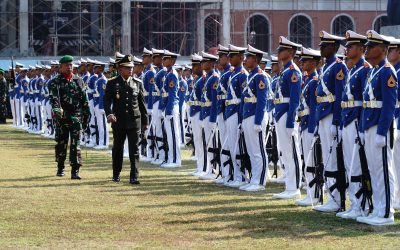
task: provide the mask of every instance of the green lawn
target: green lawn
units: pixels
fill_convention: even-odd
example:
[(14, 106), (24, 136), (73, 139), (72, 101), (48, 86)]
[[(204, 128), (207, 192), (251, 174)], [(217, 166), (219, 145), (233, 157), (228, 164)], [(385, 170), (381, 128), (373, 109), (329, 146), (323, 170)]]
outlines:
[[(293, 201), (277, 201), (271, 199), (271, 194), (283, 190), (282, 185), (268, 183), (266, 192), (252, 194), (202, 181), (186, 174), (194, 169), (194, 162), (185, 160), (182, 168), (166, 170), (147, 164), (141, 164), (141, 186), (131, 186), (128, 182), (129, 173), (127, 161), (119, 184), (111, 182), (111, 157), (108, 153), (82, 149), (84, 164), (81, 173), (83, 180), (73, 181), (69, 179), (69, 167), (65, 178), (55, 177), (54, 148), (54, 141), (30, 134), (1, 125), (0, 132), (0, 249), (11, 248), (49, 248), (53, 249), (90, 248), (96, 249), (129, 248), (208, 249), (212, 248), (227, 249), (272, 249), (293, 248), (300, 249), (369, 248), (400, 249), (400, 224), (384, 228), (372, 227), (336, 218), (333, 214), (324, 214), (313, 211), (309, 208), (301, 208), (293, 205)], [(185, 150), (185, 159), (190, 154)]]

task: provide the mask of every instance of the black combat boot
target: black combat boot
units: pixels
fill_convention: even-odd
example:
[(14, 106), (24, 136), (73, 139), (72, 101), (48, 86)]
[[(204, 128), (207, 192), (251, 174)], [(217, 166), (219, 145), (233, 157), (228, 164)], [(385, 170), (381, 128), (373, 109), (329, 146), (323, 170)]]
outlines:
[(120, 182), (120, 173), (118, 172), (113, 172), (113, 174), (112, 181), (118, 183), (116, 182)]
[(79, 175), (79, 167), (75, 166), (73, 166), (71, 170), (71, 179), (73, 179), (80, 180), (81, 178)]
[(65, 175), (64, 172), (64, 167), (65, 169), (64, 165), (58, 165), (57, 173), (56, 176), (61, 177), (63, 177)]
[(138, 172), (136, 166), (136, 162), (132, 163), (131, 163), (130, 180), (130, 184), (135, 185), (137, 185), (141, 183), (138, 180)]

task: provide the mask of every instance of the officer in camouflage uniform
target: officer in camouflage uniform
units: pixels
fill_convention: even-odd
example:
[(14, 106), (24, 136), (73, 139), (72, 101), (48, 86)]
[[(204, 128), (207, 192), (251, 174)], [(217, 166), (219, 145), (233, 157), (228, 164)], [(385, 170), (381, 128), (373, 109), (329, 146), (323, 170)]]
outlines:
[(8, 86), (6, 80), (4, 76), (4, 72), (1, 68), (0, 71), (0, 124), (4, 124), (6, 123), (7, 109), (7, 96)]
[(53, 116), (56, 124), (56, 132), (55, 139), (57, 143), (55, 148), (56, 160), (58, 167), (57, 176), (64, 176), (64, 163), (66, 159), (67, 149), (69, 137), (71, 138), (70, 151), (71, 179), (82, 179), (79, 175), (79, 169), (82, 164), (81, 160), (80, 143), (80, 138), (81, 130), (87, 128), (90, 113), (87, 98), (83, 88), (83, 80), (79, 77), (73, 75), (72, 70), (72, 65), (73, 57), (66, 55), (60, 59), (60, 74), (53, 78), (49, 84), (49, 98), (52, 109)]

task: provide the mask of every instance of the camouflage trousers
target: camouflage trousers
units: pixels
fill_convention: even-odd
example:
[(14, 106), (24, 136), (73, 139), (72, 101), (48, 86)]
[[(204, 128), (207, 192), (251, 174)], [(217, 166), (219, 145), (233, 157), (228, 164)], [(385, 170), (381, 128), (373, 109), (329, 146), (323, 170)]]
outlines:
[(0, 102), (0, 122), (4, 122), (6, 121), (7, 113), (7, 104), (5, 101), (4, 103)]
[(66, 125), (68, 124), (57, 125), (55, 129), (55, 140), (57, 143), (55, 147), (55, 153), (56, 161), (59, 167), (63, 166), (66, 159), (68, 143), (70, 139), (70, 146), (69, 159), (71, 167), (79, 168), (82, 164), (80, 144), (80, 140), (81, 128), (79, 123), (74, 125)]

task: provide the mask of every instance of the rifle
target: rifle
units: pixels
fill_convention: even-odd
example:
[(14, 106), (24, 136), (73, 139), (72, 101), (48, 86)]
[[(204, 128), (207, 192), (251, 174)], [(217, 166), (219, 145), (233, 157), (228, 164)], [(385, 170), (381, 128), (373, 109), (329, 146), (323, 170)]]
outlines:
[(356, 177), (361, 177), (361, 187), (359, 191), (356, 193), (356, 198), (360, 198), (362, 194), (363, 196), (361, 203), (361, 207), (364, 212), (366, 204), (368, 201), (369, 211), (371, 213), (373, 209), (373, 205), (372, 196), (373, 192), (371, 182), (371, 178), (370, 173), (368, 168), (368, 164), (365, 151), (364, 144), (362, 143), (360, 138), (358, 124), (356, 120), (355, 124), (357, 133), (356, 142), (358, 144), (359, 148), (359, 153), (361, 169), (362, 175), (360, 176), (352, 176), (351, 179), (352, 182), (357, 182), (360, 178)]
[[(311, 157), (311, 151), (313, 154), (314, 162), (315, 166), (307, 166), (306, 169), (307, 172), (314, 173), (314, 179), (310, 181), (308, 185), (311, 189), (315, 184), (315, 191), (314, 198), (318, 198), (320, 203), (323, 204), (323, 188), (325, 180), (324, 177), (324, 167), (321, 142), (320, 135), (317, 133), (315, 136), (310, 150), (311, 150), (309, 155), (307, 158)], [(309, 161), (310, 160), (307, 160), (307, 165)]]
[(336, 149), (337, 162), (337, 166), (338, 170), (336, 180), (336, 187), (340, 194), (340, 211), (344, 211), (346, 207), (345, 208), (346, 194), (346, 190), (348, 185), (347, 181), (343, 152), (343, 144), (342, 146), (343, 141), (341, 138), (339, 142), (339, 137), (337, 137), (338, 143)]
[(250, 179), (251, 177), (251, 163), (250, 158), (247, 151), (244, 134), (243, 132), (239, 134), (238, 142), (239, 150), (240, 154), (236, 156), (236, 159), (241, 161), (241, 167), (240, 169), (245, 179), (245, 170), (247, 170), (249, 174)]
[(278, 165), (279, 157), (277, 145), (277, 137), (276, 130), (274, 124), (270, 124), (272, 125), (269, 125), (269, 131), (267, 137), (267, 144), (266, 148), (268, 155), (269, 158), (273, 164), (273, 173), (271, 177), (279, 178), (278, 177)]

